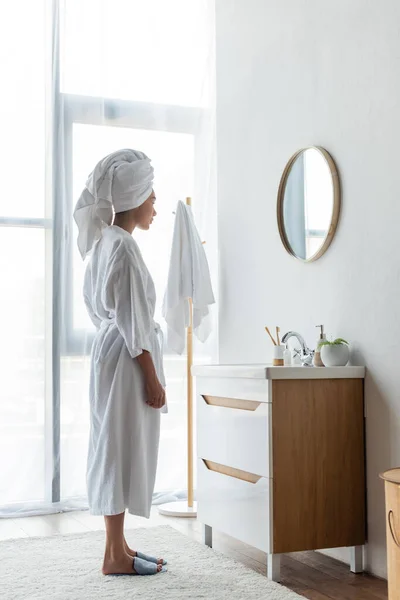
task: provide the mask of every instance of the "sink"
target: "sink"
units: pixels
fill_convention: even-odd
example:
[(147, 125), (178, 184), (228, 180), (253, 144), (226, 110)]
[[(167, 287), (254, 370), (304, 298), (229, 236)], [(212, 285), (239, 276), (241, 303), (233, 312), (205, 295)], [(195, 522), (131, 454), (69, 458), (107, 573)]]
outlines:
[(346, 379), (357, 379), (365, 377), (365, 366), (329, 367), (275, 366), (267, 363), (259, 364), (237, 365), (233, 364), (205, 365), (194, 365), (192, 368), (192, 374), (197, 377), (214, 377), (264, 379), (278, 380), (285, 379), (337, 379), (341, 378)]

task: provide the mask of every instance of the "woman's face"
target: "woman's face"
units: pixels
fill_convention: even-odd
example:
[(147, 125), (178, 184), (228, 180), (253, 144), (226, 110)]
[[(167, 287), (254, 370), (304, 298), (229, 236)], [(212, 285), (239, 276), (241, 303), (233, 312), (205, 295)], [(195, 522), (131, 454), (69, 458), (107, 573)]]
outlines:
[(136, 224), (139, 229), (144, 230), (148, 230), (152, 223), (154, 218), (157, 214), (154, 205), (155, 205), (156, 197), (153, 189), (151, 194), (147, 200), (137, 209), (136, 215)]

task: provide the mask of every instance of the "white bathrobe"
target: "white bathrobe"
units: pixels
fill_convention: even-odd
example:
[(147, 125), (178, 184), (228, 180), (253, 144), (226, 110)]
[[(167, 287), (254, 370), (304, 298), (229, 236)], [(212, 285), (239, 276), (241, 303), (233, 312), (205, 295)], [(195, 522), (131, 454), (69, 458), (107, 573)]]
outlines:
[(105, 228), (100, 239), (95, 246), (85, 275), (84, 290), (85, 303), (97, 331), (92, 351), (90, 389), (90, 411), (91, 415), (87, 475), (89, 505), (91, 513), (97, 515), (110, 515), (122, 513), (126, 509), (133, 514), (149, 518), (156, 473), (160, 426), (160, 410), (147, 406), (144, 379), (140, 366), (135, 359), (144, 349), (151, 353), (160, 382), (165, 386), (162, 359), (161, 331), (153, 319), (156, 299), (154, 284), (144, 262), (137, 244), (129, 233), (118, 227), (113, 226)]

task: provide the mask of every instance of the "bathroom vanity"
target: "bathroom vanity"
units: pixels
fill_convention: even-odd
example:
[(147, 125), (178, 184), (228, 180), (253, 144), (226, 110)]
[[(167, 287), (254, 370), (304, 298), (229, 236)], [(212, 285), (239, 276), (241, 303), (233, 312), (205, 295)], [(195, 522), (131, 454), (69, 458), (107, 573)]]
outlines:
[(289, 552), (344, 547), (350, 548), (350, 567), (353, 572), (362, 572), (362, 553), (366, 532), (365, 499), (364, 408), (364, 367), (309, 368), (305, 367), (270, 367), (263, 365), (194, 366), (192, 373), (196, 378), (197, 407), (198, 517), (204, 527), (204, 542), (211, 546), (213, 528), (261, 550), (268, 555), (268, 577), (276, 581), (280, 580), (280, 554)]

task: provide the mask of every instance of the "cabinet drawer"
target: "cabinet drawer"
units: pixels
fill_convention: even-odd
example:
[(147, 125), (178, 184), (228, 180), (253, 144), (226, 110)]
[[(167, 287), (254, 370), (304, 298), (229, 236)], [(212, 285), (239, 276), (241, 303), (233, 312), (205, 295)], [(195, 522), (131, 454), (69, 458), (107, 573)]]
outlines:
[(270, 393), (270, 387), (271, 381), (266, 379), (226, 378), (196, 377), (196, 387), (197, 393), (202, 395), (207, 394), (218, 396), (233, 398), (237, 398), (265, 403), (269, 401)]
[(224, 465), (253, 473), (267, 478), (271, 476), (270, 465), (270, 437), (269, 433), (271, 404), (209, 395), (198, 395), (197, 402), (197, 453), (199, 458), (205, 458)]
[(228, 468), (208, 461), (208, 468), (203, 460), (198, 459), (198, 517), (201, 522), (267, 553), (271, 552), (272, 546), (270, 538), (270, 480), (250, 473)]

